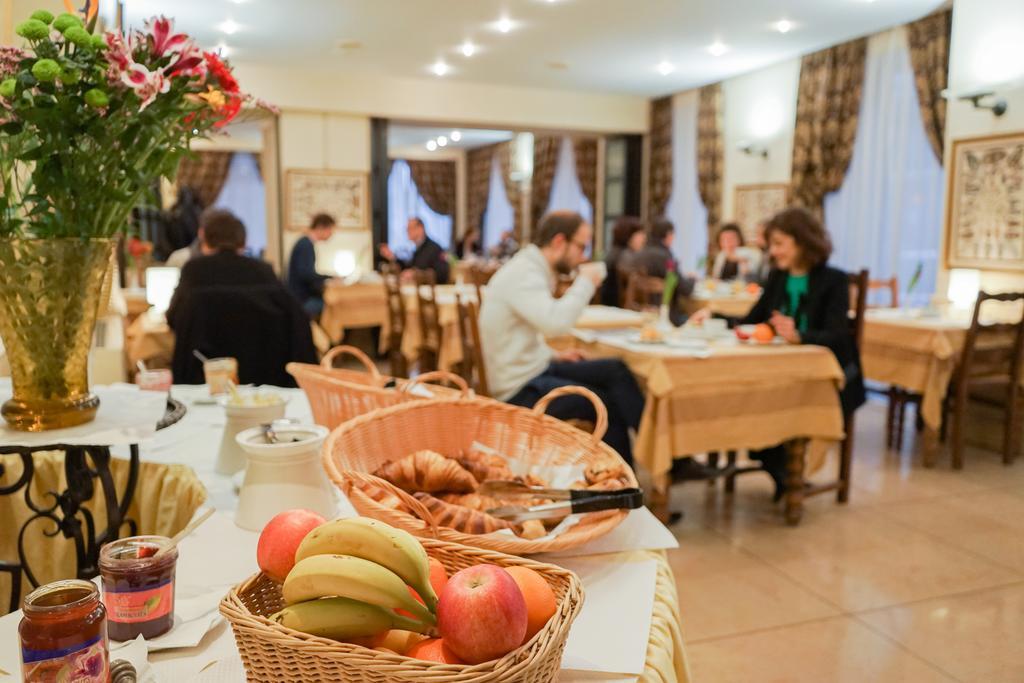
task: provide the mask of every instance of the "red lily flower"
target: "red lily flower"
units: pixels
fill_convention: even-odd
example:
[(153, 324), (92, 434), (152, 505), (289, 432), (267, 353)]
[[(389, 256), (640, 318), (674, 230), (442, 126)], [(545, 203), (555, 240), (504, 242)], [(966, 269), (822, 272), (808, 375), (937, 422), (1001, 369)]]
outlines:
[(149, 40), (153, 56), (159, 58), (167, 54), (177, 54), (184, 48), (189, 41), (189, 37), (184, 34), (172, 34), (174, 21), (162, 16), (146, 23), (149, 30)]

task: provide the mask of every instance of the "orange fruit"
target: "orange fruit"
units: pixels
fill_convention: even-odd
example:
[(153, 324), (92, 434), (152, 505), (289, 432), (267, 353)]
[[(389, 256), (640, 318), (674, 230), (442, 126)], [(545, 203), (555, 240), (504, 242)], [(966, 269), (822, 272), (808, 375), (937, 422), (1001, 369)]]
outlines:
[(775, 334), (773, 329), (770, 325), (763, 323), (756, 325), (752, 335), (752, 336), (757, 342), (764, 343), (768, 343), (774, 338)]
[(542, 629), (557, 610), (557, 601), (554, 593), (547, 581), (537, 572), (526, 567), (507, 567), (506, 570), (513, 578), (523, 594), (527, 607), (528, 624), (523, 643), (527, 642), (538, 632)]
[(460, 658), (445, 645), (442, 639), (428, 639), (411, 646), (405, 654), (409, 657), (418, 659), (446, 664), (466, 664)]
[(746, 289), (747, 293), (754, 295), (759, 294), (762, 288), (756, 283), (752, 282), (746, 285)]
[[(448, 580), (447, 572), (443, 564), (438, 560), (434, 558), (429, 558), (429, 581), (434, 590), (436, 596), (440, 596)], [(419, 594), (412, 587), (407, 586), (409, 594), (422, 604), (426, 604)], [(412, 617), (412, 614), (402, 609), (397, 609), (396, 612), (403, 616)]]

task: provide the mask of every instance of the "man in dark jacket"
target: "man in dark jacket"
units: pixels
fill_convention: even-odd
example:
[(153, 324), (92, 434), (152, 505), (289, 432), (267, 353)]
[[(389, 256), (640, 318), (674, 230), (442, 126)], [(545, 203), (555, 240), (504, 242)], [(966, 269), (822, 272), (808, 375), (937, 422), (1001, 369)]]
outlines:
[[(669, 272), (675, 272), (678, 278), (674, 299), (670, 307), (670, 315), (673, 323), (679, 325), (685, 322), (686, 318), (682, 310), (680, 299), (691, 295), (695, 286), (694, 279), (682, 275), (679, 270), (677, 261), (671, 249), (675, 234), (673, 224), (665, 218), (657, 218), (651, 224), (645, 246), (634, 257), (632, 263), (634, 269), (651, 277), (666, 278)], [(650, 302), (656, 306), (662, 302)]]
[(407, 233), (410, 240), (415, 246), (415, 250), (409, 260), (398, 259), (387, 244), (381, 244), (380, 253), (383, 258), (394, 264), (399, 265), (403, 270), (434, 270), (437, 283), (442, 284), (447, 283), (449, 278), (449, 266), (444, 250), (427, 235), (423, 221), (417, 217), (409, 218), (407, 226)]
[(204, 213), (201, 220), (203, 231), (202, 255), (186, 263), (167, 312), (167, 320), (176, 337), (173, 371), (176, 383), (203, 384), (202, 364), (192, 353), (198, 351), (208, 357), (235, 357), (239, 366), (239, 378), (242, 383), (294, 386), (294, 381), (284, 368), (288, 362), (316, 362), (309, 320), (267, 263), (241, 255), (246, 239), (244, 226), (234, 215), (225, 210), (213, 209)]
[(330, 278), (317, 272), (316, 267), (316, 254), (314, 242), (326, 242), (331, 236), (336, 223), (331, 215), (321, 213), (315, 216), (307, 233), (296, 242), (291, 252), (287, 277), (288, 288), (293, 293), (309, 316), (313, 318), (319, 317), (324, 307), (323, 296), (325, 284)]

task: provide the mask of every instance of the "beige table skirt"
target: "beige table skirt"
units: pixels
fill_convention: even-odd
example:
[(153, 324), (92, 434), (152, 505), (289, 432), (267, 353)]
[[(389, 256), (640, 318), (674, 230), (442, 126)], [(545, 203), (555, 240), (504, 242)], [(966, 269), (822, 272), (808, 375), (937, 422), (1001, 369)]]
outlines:
[(345, 285), (328, 281), (324, 291), (324, 307), (320, 320), (320, 325), (327, 333), (333, 342), (341, 340), (346, 329), (385, 326), (388, 318), (386, 295), (383, 283), (376, 283)]
[[(189, 466), (143, 462), (140, 467), (136, 490), (126, 517), (137, 522), (138, 533), (171, 536), (183, 528), (206, 499), (206, 490)], [(47, 538), (42, 534), (52, 531), (53, 523), (44, 519), (31, 523), (26, 534), (26, 555), (35, 576), (42, 583), (76, 576), (76, 555), (73, 541), (62, 536)], [(36, 505), (48, 507), (53, 502), (47, 492), (64, 490), (66, 484), (63, 452), (39, 452), (34, 455), (34, 475), (30, 487), (31, 498)], [(18, 561), (18, 533), (22, 526), (33, 514), (26, 504), (23, 489), (15, 495), (0, 497), (0, 559)], [(12, 485), (23, 473), (21, 457), (16, 455), (2, 455), (0, 459), (4, 467), (0, 487)], [(127, 460), (112, 457), (110, 466), (117, 492), (123, 492), (129, 474), (129, 464)], [(82, 506), (92, 513), (97, 531), (106, 528), (107, 518), (101, 493)], [(11, 587), (8, 573), (0, 573), (0, 609), (6, 609)], [(31, 589), (27, 578), (22, 576), (22, 594)], [(121, 533), (126, 536), (129, 530), (125, 525)]]
[(681, 621), (676, 581), (669, 565), (665, 551), (640, 551), (627, 554), (630, 559), (643, 560), (655, 560), (657, 564), (657, 578), (654, 607), (645, 670), (640, 680), (646, 683), (689, 683), (691, 679), (681, 631)]

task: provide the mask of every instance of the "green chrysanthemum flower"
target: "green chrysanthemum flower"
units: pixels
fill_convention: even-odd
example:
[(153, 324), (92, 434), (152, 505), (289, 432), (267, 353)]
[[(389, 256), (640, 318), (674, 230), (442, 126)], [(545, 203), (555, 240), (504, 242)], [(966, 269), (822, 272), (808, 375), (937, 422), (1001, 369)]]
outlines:
[(48, 37), (49, 33), (49, 27), (43, 22), (36, 19), (30, 19), (16, 26), (16, 34), (28, 40), (42, 40)]
[(9, 78), (0, 83), (0, 97), (7, 99), (15, 97), (17, 81), (13, 78)]
[(77, 83), (81, 80), (81, 72), (76, 69), (66, 69), (61, 72), (60, 79), (64, 85), (73, 85)]
[(49, 83), (55, 81), (60, 75), (62, 70), (59, 64), (55, 60), (49, 59), (40, 59), (32, 68), (32, 74), (40, 83)]
[(88, 106), (99, 109), (108, 106), (109, 102), (109, 98), (105, 92), (97, 88), (93, 88), (86, 92), (84, 96), (85, 101)]
[(51, 12), (44, 10), (37, 10), (32, 14), (30, 18), (41, 22), (48, 25), (54, 21), (54, 16)]
[(92, 35), (84, 28), (80, 26), (71, 26), (64, 33), (65, 39), (82, 49), (89, 49), (92, 45)]
[(81, 19), (75, 15), (67, 13), (62, 13), (53, 21), (53, 28), (62, 33), (72, 26), (77, 26), (81, 27), (83, 25)]
[(100, 35), (91, 35), (91, 41), (93, 49), (100, 51), (107, 49), (107, 44), (104, 36)]

